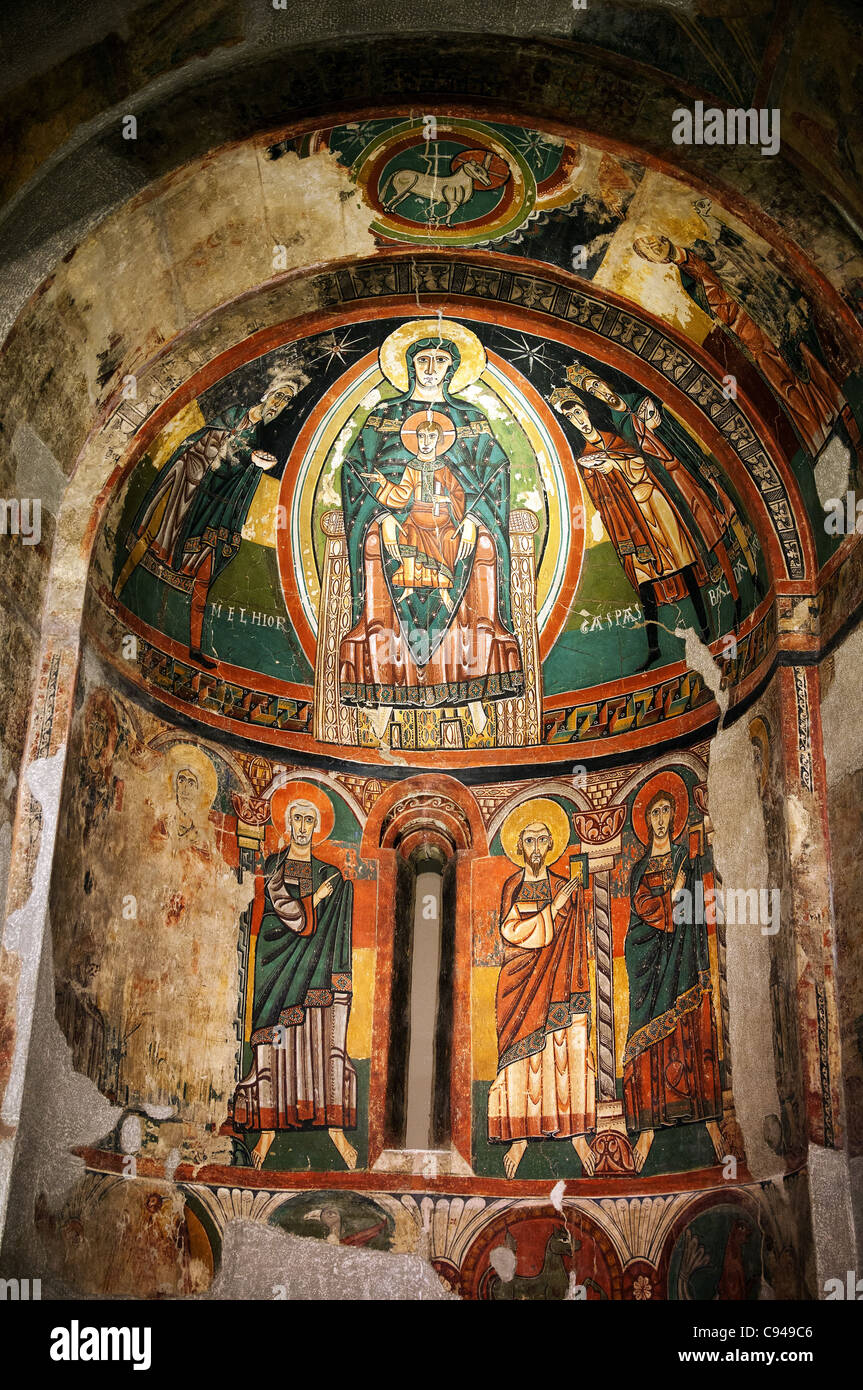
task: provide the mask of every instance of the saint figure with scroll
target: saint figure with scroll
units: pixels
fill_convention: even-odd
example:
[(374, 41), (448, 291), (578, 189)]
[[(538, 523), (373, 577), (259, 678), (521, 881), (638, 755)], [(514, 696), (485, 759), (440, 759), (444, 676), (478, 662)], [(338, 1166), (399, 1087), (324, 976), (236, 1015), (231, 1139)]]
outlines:
[(313, 838), (321, 829), (321, 811), (315, 800), (296, 799), (288, 805), (286, 816), (287, 844), (264, 864), (264, 903), (255, 952), (251, 1045), (255, 1056), (249, 1074), (237, 1085), (233, 1106), (234, 1128), (261, 1132), (251, 1158), (260, 1169), (279, 1129), (325, 1128), (348, 1168), (355, 1168), (357, 1154), (343, 1132), (356, 1126), (357, 1074), (347, 1054), (347, 1030), (352, 994), (352, 955), (351, 944), (353, 888), (335, 865), (320, 859), (312, 851)]
[(539, 797), (517, 807), (505, 821), (500, 835), (507, 855), (519, 868), (503, 885), (499, 929), (504, 945), (504, 962), (499, 975), (496, 998), (499, 1067), (488, 1097), (488, 1132), (490, 1141), (510, 1144), (503, 1161), (507, 1177), (514, 1177), (530, 1140), (553, 1139), (569, 1140), (580, 1158), (585, 1175), (594, 1173), (595, 1160), (585, 1135), (596, 1128), (596, 1076), (590, 1045), (590, 992), (584, 894), (579, 877), (564, 878), (548, 870), (570, 843), (569, 820), (560, 805)]
[(633, 1151), (637, 1170), (642, 1167), (658, 1127), (705, 1121), (718, 1159), (724, 1155), (719, 1123), (722, 1113), (719, 1049), (712, 994), (707, 925), (684, 905), (696, 903), (696, 881), (700, 877), (698, 861), (691, 859), (686, 846), (673, 838), (686, 825), (689, 798), (682, 780), (672, 772), (660, 774), (641, 789), (633, 806), (633, 826), (648, 850), (632, 869), (630, 883), (631, 917), (623, 949), (629, 986), (629, 1027), (623, 1061), (623, 1092), (627, 1128), (639, 1134)]
[(477, 378), (486, 361), (477, 336), (458, 323), (407, 323), (388, 337), (381, 350), (381, 368), (403, 391), (371, 409), (348, 452), (341, 470), (341, 492), (351, 577), (352, 623), (340, 646), (340, 686), (342, 702), (368, 709), (376, 735), (381, 740), (393, 709), (468, 707), (478, 734), (488, 721), (483, 703), (520, 695), (525, 687), (522, 660), (510, 613), (509, 460), (483, 411), (455, 393)]

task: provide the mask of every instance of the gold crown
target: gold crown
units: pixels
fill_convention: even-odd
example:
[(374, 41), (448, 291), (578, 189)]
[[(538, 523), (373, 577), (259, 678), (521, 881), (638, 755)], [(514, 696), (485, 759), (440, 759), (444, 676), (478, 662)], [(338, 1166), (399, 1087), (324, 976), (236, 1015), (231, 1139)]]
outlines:
[(566, 374), (567, 378), (573, 386), (582, 387), (585, 380), (595, 378), (597, 374), (575, 359), (566, 369)]
[(553, 408), (559, 411), (564, 404), (571, 401), (581, 404), (580, 399), (569, 386), (559, 386), (554, 388), (549, 398), (549, 401)]

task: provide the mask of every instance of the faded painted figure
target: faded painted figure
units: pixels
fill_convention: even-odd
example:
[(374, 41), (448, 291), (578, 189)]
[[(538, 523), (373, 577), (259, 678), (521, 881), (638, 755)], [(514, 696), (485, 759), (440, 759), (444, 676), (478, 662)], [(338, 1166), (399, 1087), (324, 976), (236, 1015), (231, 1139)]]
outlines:
[(503, 1161), (506, 1175), (514, 1178), (530, 1139), (568, 1139), (579, 1156), (585, 1175), (594, 1172), (595, 1160), (585, 1135), (596, 1127), (596, 1072), (590, 1049), (590, 995), (587, 934), (581, 880), (567, 879), (548, 871), (569, 843), (569, 823), (561, 806), (539, 798), (514, 810), (500, 834), (507, 856), (523, 867), (504, 883), (499, 926), (506, 949), (497, 987), (498, 1070), (488, 1098), (488, 1139), (510, 1144)]
[(320, 824), (320, 812), (312, 802), (297, 800), (287, 810), (288, 844), (266, 861), (264, 905), (255, 957), (251, 1044), (255, 1052), (251, 1070), (235, 1091), (233, 1115), (234, 1127), (261, 1132), (251, 1157), (256, 1167), (261, 1168), (279, 1129), (325, 1128), (348, 1168), (355, 1168), (357, 1155), (343, 1130), (356, 1127), (357, 1099), (356, 1071), (347, 1055), (347, 1029), (352, 992), (351, 947), (353, 888), (336, 867), (312, 855), (312, 839)]
[(705, 568), (714, 584), (724, 577), (734, 604), (736, 627), (741, 623), (741, 606), (734, 561), (745, 561), (758, 593), (757, 566), (745, 527), (713, 461), (698, 449), (685, 429), (652, 397), (642, 393), (621, 395), (593, 371), (576, 360), (567, 369), (568, 380), (575, 386), (602, 402), (619, 418), (621, 436), (657, 463), (653, 465), (672, 487), (671, 496), (682, 500), (695, 524), (691, 533)]
[(582, 440), (578, 463), (588, 493), (616, 549), (627, 578), (638, 593), (644, 613), (649, 653), (642, 669), (647, 669), (660, 658), (658, 604), (676, 602), (688, 594), (693, 605), (703, 643), (712, 640), (700, 587), (709, 579), (698, 553), (696, 542), (680, 511), (662, 488), (647, 452), (627, 444), (619, 434), (597, 429), (584, 405), (566, 388), (556, 391), (555, 407), (578, 429)]
[(856, 435), (856, 424), (829, 372), (806, 341), (799, 342), (799, 372), (789, 365), (768, 336), (730, 292), (714, 269), (699, 255), (661, 236), (639, 236), (632, 244), (640, 258), (655, 264), (676, 266), (683, 289), (701, 309), (738, 340), (784, 405), (800, 437), (812, 454), (816, 454), (829, 436), (832, 423), (839, 414)]

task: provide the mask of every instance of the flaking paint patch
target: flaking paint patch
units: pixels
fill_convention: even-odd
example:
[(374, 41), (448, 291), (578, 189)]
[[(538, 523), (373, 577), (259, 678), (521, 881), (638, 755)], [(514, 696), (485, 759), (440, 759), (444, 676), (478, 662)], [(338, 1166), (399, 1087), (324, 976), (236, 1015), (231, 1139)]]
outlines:
[(51, 1262), (39, 1229), (38, 1212), (59, 1212), (73, 1190), (84, 1178), (84, 1161), (72, 1152), (76, 1147), (94, 1145), (111, 1133), (123, 1112), (105, 1099), (91, 1081), (73, 1069), (71, 1052), (55, 1019), (54, 976), (51, 943), (48, 933), (40, 965), (33, 1018), (33, 1035), (39, 1037), (39, 1046), (30, 1050), (21, 1115), (19, 1138), (3, 1241), (3, 1273), (43, 1273), (43, 1297), (66, 1296), (75, 1290), (59, 1288), (52, 1291)]
[(849, 711), (857, 711), (860, 701), (860, 673), (863, 666), (863, 625), (847, 638), (835, 652), (833, 678), (822, 698), (821, 713), (826, 774), (828, 785), (835, 785), (844, 777), (863, 766), (863, 720), (857, 717), (849, 718)]
[[(255, 891), (251, 874), (241, 883), (220, 854), (209, 812), (218, 781), (215, 766), (203, 751), (180, 742), (165, 755), (141, 747), (127, 748), (114, 759), (110, 774), (122, 788), (121, 804), (108, 816), (89, 820), (82, 808), (87, 802), (86, 767), (77, 750), (70, 758), (70, 793), (64, 802), (52, 901), (58, 925), (55, 941), (58, 986), (74, 989), (82, 966), (97, 965), (86, 993), (107, 1025), (107, 1073), (100, 1081), (123, 1103), (180, 1110), (189, 1130), (221, 1122), (235, 1080), (237, 996), (239, 986), (235, 927)], [(175, 789), (176, 754), (190, 756), (200, 780), (198, 801), (180, 813)], [(205, 1152), (191, 1140), (183, 1150), (183, 1159), (194, 1162), (226, 1155)], [(78, 749), (78, 723), (72, 749)]]
[(504, 1245), (495, 1247), (490, 1253), (489, 1262), (503, 1283), (511, 1282), (515, 1275), (517, 1266), (517, 1260), (515, 1252)]
[(55, 516), (59, 514), (60, 506), (68, 480), (57, 458), (27, 421), (23, 421), (17, 426), (12, 441), (12, 450), (16, 465), (15, 485), (17, 494), (23, 497), (38, 498), (43, 508)]
[(623, 295), (684, 332), (696, 342), (701, 342), (710, 330), (712, 321), (693, 302), (682, 288), (675, 266), (649, 263), (633, 251), (633, 242), (640, 236), (667, 236), (677, 244), (687, 245), (704, 232), (704, 224), (694, 209), (691, 190), (662, 174), (647, 170), (629, 205), (625, 219), (615, 231), (607, 253), (594, 279), (594, 283)]
[(685, 658), (688, 667), (696, 671), (703, 679), (712, 692), (720, 710), (720, 729), (727, 711), (729, 698), (729, 692), (721, 688), (722, 671), (719, 664), (712, 655), (710, 649), (698, 636), (692, 628), (677, 628), (674, 636), (685, 637)]
[[(16, 1129), (20, 1118), (39, 968), (47, 919), (52, 864), (66, 749), (64, 743), (53, 756), (35, 761), (26, 769), (25, 778), (31, 796), (41, 809), (41, 839), (29, 900), (6, 919), (3, 944), (6, 951), (19, 958), (19, 974), (15, 1007), (16, 1035), (11, 1069), (0, 1113), (4, 1125)], [(8, 1197), (14, 1151), (14, 1138), (7, 1138), (0, 1147), (0, 1222), (4, 1219)]]
[[(777, 1159), (764, 1138), (764, 1117), (781, 1111), (774, 1070), (764, 1066), (763, 1058), (773, 1056), (772, 1020), (769, 997), (770, 961), (770, 938), (762, 933), (759, 923), (746, 923), (726, 927), (726, 955), (729, 1014), (729, 1043), (735, 1116), (743, 1137), (749, 1170), (755, 1178), (777, 1173)], [(746, 721), (739, 720), (728, 728), (721, 727), (728, 707), (728, 693), (720, 688), (721, 670), (708, 648), (690, 628), (685, 631), (687, 664), (701, 674), (720, 706), (720, 727), (712, 743), (708, 779), (708, 802), (713, 830), (714, 861), (724, 889), (769, 889), (766, 837), (755, 768)]]
[(325, 1300), (457, 1301), (457, 1295), (448, 1290), (430, 1265), (418, 1255), (353, 1249), (276, 1230), (261, 1223), (235, 1219), (225, 1227), (221, 1269), (207, 1296), (212, 1299)]
[(798, 867), (803, 859), (811, 837), (809, 818), (809, 813), (801, 800), (794, 793), (789, 793), (786, 799), (786, 807), (790, 854), (792, 867)]
[(823, 1297), (825, 1280), (837, 1277), (845, 1285), (848, 1270), (854, 1270), (856, 1266), (854, 1231), (847, 1157), (844, 1151), (831, 1150), (810, 1144), (808, 1156), (809, 1186), (818, 1273), (819, 1291)]
[(846, 490), (850, 481), (849, 472), (851, 461), (851, 452), (838, 435), (834, 435), (820, 454), (814, 469), (814, 476), (819, 499), (822, 506), (826, 506), (829, 500), (841, 498), (844, 504)]
[[(781, 1113), (778, 1089), (772, 1061), (774, 1054), (773, 1023), (770, 1004), (771, 937), (764, 934), (758, 921), (726, 926), (730, 1048), (736, 1116), (743, 1134), (749, 1170), (756, 1179), (779, 1174), (785, 1165), (764, 1139), (764, 1117)], [(716, 865), (725, 890), (770, 888), (766, 835), (754, 761), (746, 721), (741, 719), (717, 735), (712, 745), (708, 781), (708, 801), (714, 836), (713, 847)], [(781, 921), (780, 931), (791, 930), (787, 919)]]

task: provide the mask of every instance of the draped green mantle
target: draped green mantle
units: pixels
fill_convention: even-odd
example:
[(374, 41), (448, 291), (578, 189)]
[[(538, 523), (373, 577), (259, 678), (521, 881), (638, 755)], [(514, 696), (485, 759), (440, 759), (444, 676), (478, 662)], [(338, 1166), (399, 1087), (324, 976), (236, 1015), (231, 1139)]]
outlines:
[[(632, 869), (630, 893), (633, 904), (624, 949), (629, 988), (629, 1026), (624, 1062), (642, 1051), (670, 1030), (676, 1016), (698, 1006), (703, 990), (711, 987), (707, 924), (696, 921), (676, 921), (672, 932), (662, 931), (643, 919), (635, 909), (634, 899), (653, 857), (648, 852)], [(695, 918), (696, 886), (701, 874), (696, 870), (700, 861), (691, 860), (684, 846), (672, 843), (670, 880), (673, 885), (682, 866), (685, 877), (684, 889), (690, 896), (685, 900), (693, 909), (684, 915)], [(661, 891), (653, 889), (654, 897)]]
[[(412, 500), (402, 510), (389, 509), (377, 500), (374, 485), (361, 475), (378, 470), (389, 483), (399, 483), (407, 466), (417, 467), (417, 459), (402, 443), (399, 430), (403, 421), (425, 408), (426, 402), (411, 398), (416, 382), (414, 358), (423, 348), (441, 348), (454, 358), (443, 383), (443, 401), (430, 404), (430, 409), (450, 416), (458, 436), (440, 461), (456, 478), (465, 495), (464, 511), (487, 528), (497, 551), (498, 611), (502, 625), (512, 634), (510, 594), (509, 505), (509, 461), (482, 410), (449, 395), (449, 385), (461, 360), (457, 345), (448, 339), (427, 338), (412, 344), (407, 354), (408, 392), (373, 409), (346, 455), (341, 472), (341, 490), (351, 577), (352, 625), (358, 624), (365, 605), (363, 550), (369, 527), (389, 513), (401, 524), (409, 514)], [(387, 587), (399, 624), (418, 666), (424, 666), (439, 647), (461, 603), (473, 569), (475, 548), (466, 559), (456, 562), (450, 610), (436, 588), (394, 588), (392, 581), (400, 564), (385, 551), (382, 560)], [(453, 512), (451, 499), (443, 498), (455, 526), (463, 519)]]
[[(268, 858), (264, 867), (266, 886), (264, 910), (256, 948), (251, 1042), (255, 1044), (274, 1041), (273, 1028), (301, 1024), (308, 1007), (326, 1007), (332, 1004), (334, 992), (351, 993), (351, 934), (353, 886), (334, 865), (313, 857), (306, 862), (290, 860), (287, 848)], [(312, 936), (302, 936), (285, 924), (275, 908), (269, 886), (280, 866), (285, 866), (285, 887), (291, 899), (298, 903), (305, 897), (308, 916), (314, 915), (316, 926)], [(334, 890), (312, 910), (308, 900), (324, 880), (335, 876)], [(297, 878), (299, 882), (291, 885), (290, 878)]]
[[(251, 460), (252, 451), (261, 448), (262, 421), (241, 425), (247, 413), (242, 406), (228, 408), (222, 417), (194, 434), (180, 446), (181, 451), (211, 429), (224, 428), (229, 438), (226, 456), (207, 472), (198, 487), (177, 538), (172, 557), (172, 568), (180, 569), (185, 553), (193, 554), (208, 545), (214, 550), (211, 582), (235, 556), (240, 546), (242, 529), (262, 473)], [(169, 467), (176, 454), (167, 462)]]

